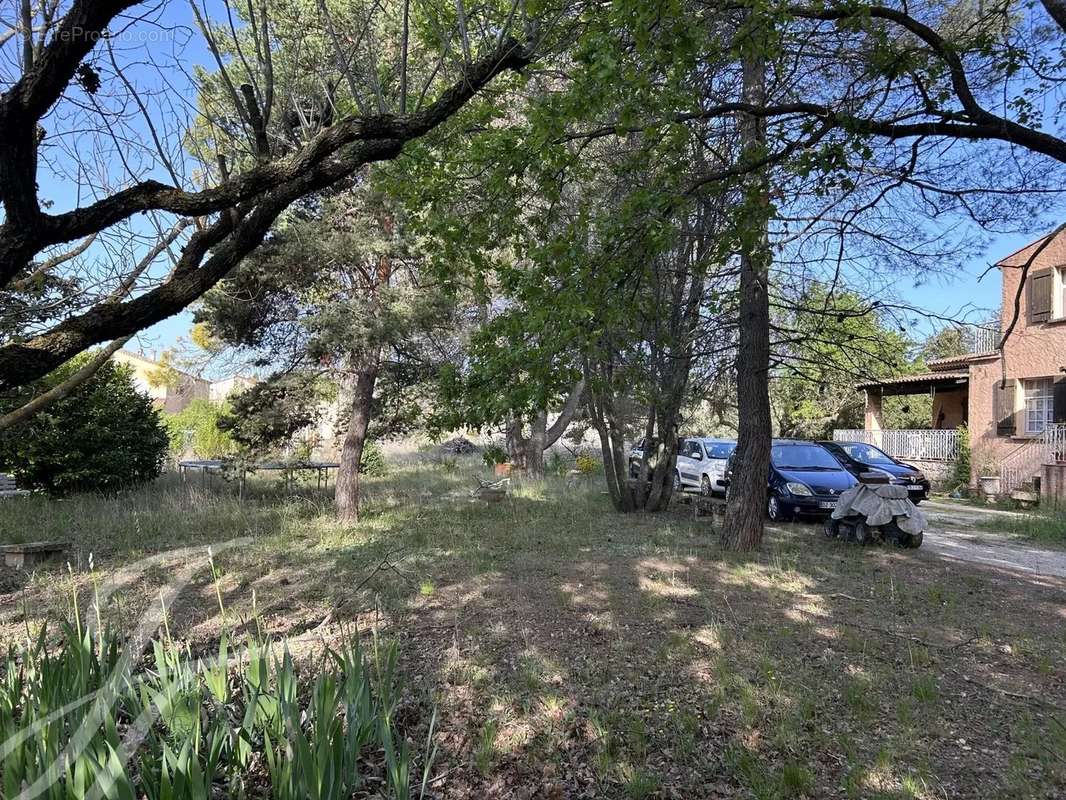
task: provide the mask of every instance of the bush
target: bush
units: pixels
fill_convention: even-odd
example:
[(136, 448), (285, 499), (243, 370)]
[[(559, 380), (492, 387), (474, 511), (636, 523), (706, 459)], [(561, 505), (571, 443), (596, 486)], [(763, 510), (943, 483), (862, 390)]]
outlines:
[[(0, 471), (13, 473), (22, 486), (58, 494), (82, 491), (114, 492), (125, 487), (152, 480), (160, 475), (169, 439), (151, 399), (136, 390), (128, 367), (109, 361), (87, 382), (29, 419), (0, 435)], [(16, 407), (65, 379), (86, 363), (94, 354), (87, 353), (69, 362), (7, 401), (7, 408)]]
[(190, 447), (196, 457), (203, 459), (218, 459), (235, 454), (237, 447), (228, 431), (221, 430), (218, 426), (219, 420), (225, 418), (228, 413), (228, 407), (202, 399), (196, 399), (180, 412), (173, 414), (163, 414), (163, 420), (168, 432), (170, 453), (181, 457)]
[(971, 453), (969, 432), (967, 426), (959, 426), (957, 430), (959, 434), (959, 455), (954, 468), (952, 480), (954, 487), (966, 493), (971, 481)]
[(582, 453), (577, 456), (576, 461), (576, 469), (584, 475), (590, 475), (596, 472), (599, 467), (599, 461), (591, 455), (586, 453)]
[(387, 464), (383, 453), (379, 445), (373, 440), (367, 439), (364, 444), (360, 466), (360, 473), (365, 476), (374, 477), (383, 477), (387, 472)]

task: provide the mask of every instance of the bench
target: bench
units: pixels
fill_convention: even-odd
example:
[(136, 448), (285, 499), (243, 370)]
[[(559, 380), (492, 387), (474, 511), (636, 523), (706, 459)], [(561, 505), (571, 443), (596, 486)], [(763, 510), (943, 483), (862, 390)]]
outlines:
[(24, 496), (29, 494), (28, 491), (18, 489), (16, 482), (13, 476), (4, 473), (0, 473), (0, 498), (18, 496)]
[(3, 555), (5, 565), (9, 567), (28, 569), (48, 559), (61, 554), (65, 551), (66, 547), (65, 543), (40, 541), (18, 544), (4, 545), (0, 546), (0, 551)]

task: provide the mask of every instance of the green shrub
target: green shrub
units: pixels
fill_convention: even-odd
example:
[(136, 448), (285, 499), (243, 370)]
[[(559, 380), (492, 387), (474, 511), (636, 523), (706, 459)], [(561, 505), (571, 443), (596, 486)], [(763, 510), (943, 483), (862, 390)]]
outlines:
[[(23, 487), (44, 490), (56, 494), (84, 491), (112, 492), (156, 478), (160, 474), (169, 439), (151, 399), (136, 390), (128, 367), (109, 361), (88, 381), (24, 422), (0, 434), (0, 471), (13, 473)], [(67, 378), (94, 356), (86, 352), (6, 400), (3, 408), (15, 408)]]
[(364, 444), (360, 466), (360, 471), (362, 475), (372, 477), (381, 477), (387, 474), (387, 464), (381, 447), (373, 440), (367, 439)]
[(952, 479), (953, 488), (960, 488), (964, 493), (969, 486), (971, 479), (971, 458), (970, 439), (967, 426), (963, 425), (957, 428), (959, 436), (959, 456), (954, 467)]
[(163, 420), (168, 432), (170, 453), (177, 456), (183, 455), (190, 448), (197, 457), (203, 459), (220, 459), (234, 454), (237, 449), (236, 445), (228, 431), (221, 430), (218, 426), (219, 420), (225, 418), (229, 412), (228, 407), (203, 399), (197, 399), (190, 402), (186, 408), (175, 414), (163, 414)]

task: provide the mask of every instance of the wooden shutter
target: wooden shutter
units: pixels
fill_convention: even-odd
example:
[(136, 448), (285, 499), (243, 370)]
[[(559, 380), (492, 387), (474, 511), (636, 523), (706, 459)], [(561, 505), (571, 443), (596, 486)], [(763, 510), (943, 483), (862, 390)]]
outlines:
[(1066, 423), (1066, 377), (1060, 377), (1055, 380), (1053, 390), (1053, 421), (1056, 423)]
[(1044, 270), (1040, 272), (1030, 274), (1028, 278), (1028, 322), (1032, 324), (1046, 321), (1050, 319), (1052, 310), (1052, 300), (1053, 278), (1050, 270)]
[(1001, 381), (996, 381), (993, 387), (993, 410), (996, 423), (996, 432), (998, 436), (1015, 436), (1015, 381), (1007, 380), (1005, 385), (1001, 385)]

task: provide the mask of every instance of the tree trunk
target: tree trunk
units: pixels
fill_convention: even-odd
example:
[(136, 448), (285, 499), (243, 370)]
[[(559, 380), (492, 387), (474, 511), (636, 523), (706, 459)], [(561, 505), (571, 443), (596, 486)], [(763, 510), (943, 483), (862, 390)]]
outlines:
[(531, 424), (530, 436), (526, 437), (523, 432), (523, 421), (519, 418), (514, 419), (506, 434), (506, 445), (510, 462), (527, 476), (540, 479), (544, 477), (544, 452), (558, 440), (570, 425), (579, 407), (586, 383), (582, 379), (574, 385), (556, 421), (548, 428), (546, 411), (538, 411)]
[(371, 416), (373, 395), (378, 371), (378, 358), (376, 353), (373, 358), (361, 363), (355, 371), (352, 387), (350, 420), (341, 451), (335, 493), (335, 506), (337, 519), (342, 522), (357, 522), (359, 514), (361, 461)]
[[(772, 426), (769, 392), (769, 324), (768, 277), (770, 258), (768, 239), (768, 197), (765, 176), (754, 173), (748, 180), (748, 202), (755, 210), (758, 228), (745, 237), (741, 259), (739, 323), (739, 343), (736, 361), (737, 397), (739, 412), (738, 441), (729, 491), (729, 498), (721, 535), (721, 545), (731, 549), (745, 551), (757, 549), (761, 545), (766, 500)], [(761, 106), (765, 100), (765, 59), (758, 55), (748, 55), (743, 63), (743, 94), (746, 102)], [(746, 115), (741, 120), (741, 138), (748, 157), (755, 157), (765, 139), (764, 122)]]

